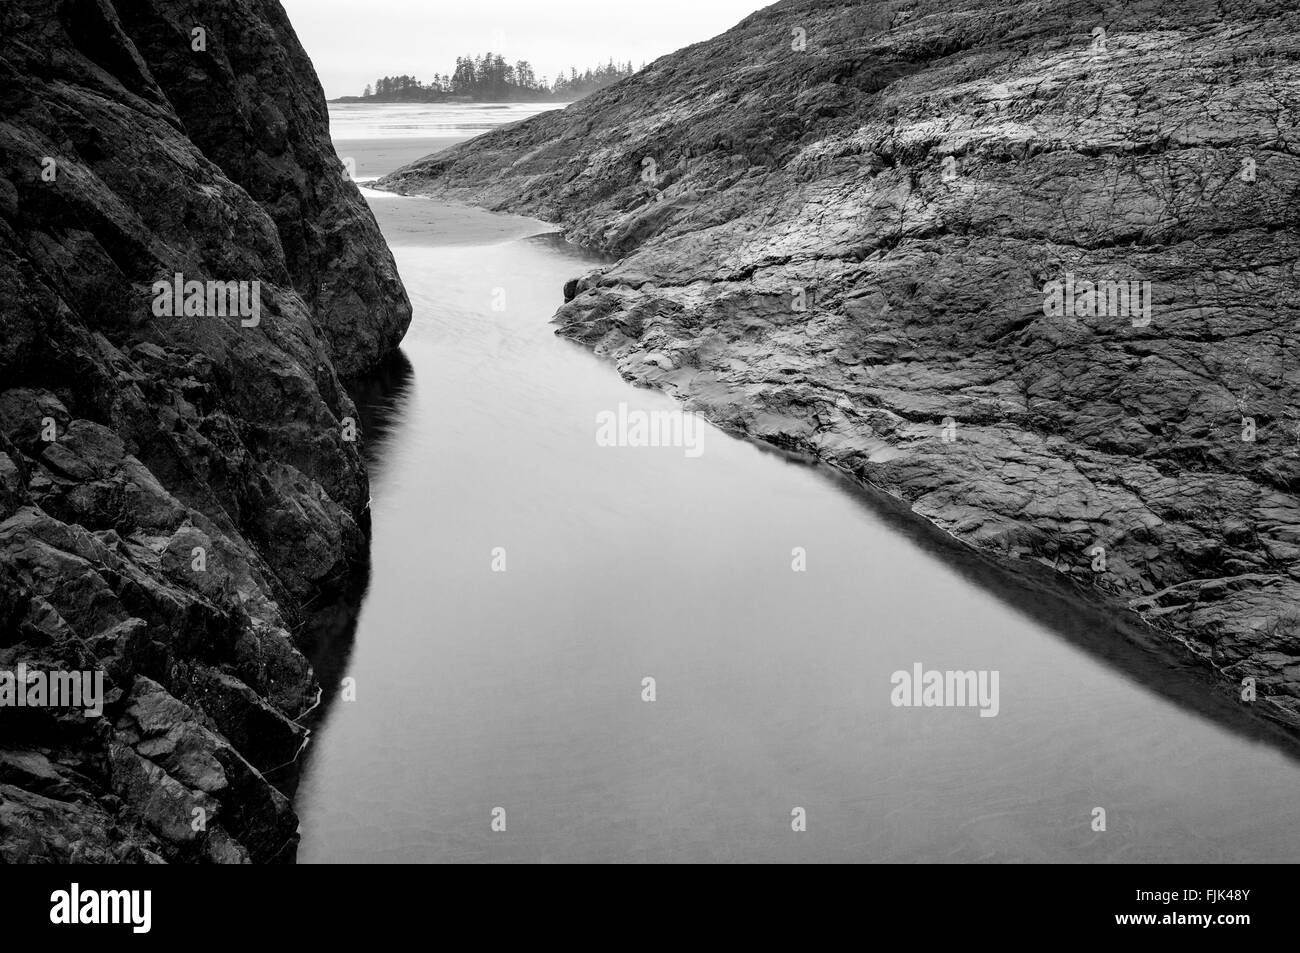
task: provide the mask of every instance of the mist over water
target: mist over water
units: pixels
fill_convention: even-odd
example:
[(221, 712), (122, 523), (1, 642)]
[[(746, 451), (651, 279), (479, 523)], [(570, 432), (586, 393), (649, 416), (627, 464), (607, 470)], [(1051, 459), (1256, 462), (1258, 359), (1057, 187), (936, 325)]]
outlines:
[(484, 103), (462, 104), (436, 103), (392, 103), (386, 104), (330, 103), (331, 136), (336, 140), (365, 139), (399, 139), (448, 137), (467, 138), (478, 135), (497, 126), (524, 119), (545, 111), (564, 108), (568, 104), (563, 102), (539, 102), (535, 103)]
[[(563, 283), (593, 264), (555, 236), (455, 245), (419, 245), (407, 229), (393, 251), (416, 310), (400, 373), (355, 393), (380, 441), (372, 447), (373, 540), (370, 584), (350, 644), (330, 648), (356, 686), (356, 701), (333, 701), (307, 750), (296, 805), (303, 822), (299, 861), (1293, 861), (1300, 857), (1300, 764), (1232, 709), (1209, 700), (1206, 685), (1127, 644), (1103, 617), (1001, 577), (915, 522), (847, 487), (842, 480), (706, 427), (698, 458), (677, 447), (599, 446), (594, 434), (602, 411), (673, 411), (670, 398), (625, 384), (613, 366), (552, 332)], [(1001, 698), (996, 718), (969, 708), (900, 708), (890, 703), (892, 673), (924, 668), (998, 671)], [(378, 129), (389, 119), (352, 112), (345, 121)], [(792, 809), (806, 810), (807, 832), (791, 831)], [(1094, 807), (1106, 809), (1107, 831), (1091, 830)], [(655, 678), (657, 700), (642, 701), (643, 678)], [(807, 571), (791, 571), (796, 546), (806, 551)], [(506, 831), (490, 829), (496, 807), (505, 808)], [(449, 126), (481, 119), (446, 115)], [(507, 570), (492, 571), (499, 549)]]

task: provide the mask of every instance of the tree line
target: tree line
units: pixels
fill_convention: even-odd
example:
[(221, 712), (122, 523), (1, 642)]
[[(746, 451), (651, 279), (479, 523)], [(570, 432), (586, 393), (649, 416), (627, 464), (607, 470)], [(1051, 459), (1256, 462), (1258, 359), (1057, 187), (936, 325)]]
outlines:
[(488, 52), (478, 57), (463, 56), (457, 58), (454, 70), (447, 74), (437, 73), (426, 83), (410, 75), (380, 77), (373, 85), (367, 85), (361, 99), (384, 101), (435, 101), (455, 98), (489, 102), (547, 100), (575, 100), (633, 74), (635, 70), (630, 60), (620, 64), (610, 59), (606, 65), (579, 71), (571, 66), (567, 74), (559, 72), (552, 81), (538, 76), (527, 60), (508, 62), (499, 54)]

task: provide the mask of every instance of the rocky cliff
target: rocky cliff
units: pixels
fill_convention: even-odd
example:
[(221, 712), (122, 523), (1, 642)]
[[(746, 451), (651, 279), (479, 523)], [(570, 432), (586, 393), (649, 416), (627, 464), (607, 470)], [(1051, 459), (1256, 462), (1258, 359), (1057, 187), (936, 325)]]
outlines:
[(1157, 643), (1185, 647), (1223, 674), (1222, 691), (1256, 696), (1256, 710), (1300, 726), (1300, 336), (1296, 292), (1300, 16), (1288, 0), (1136, 0), (1128, 3), (784, 0), (582, 102), (488, 134), (387, 176), (378, 187), (448, 197), (561, 222), (571, 239), (620, 256), (617, 264), (569, 283), (559, 331), (610, 358), (628, 379), (665, 389), (728, 428), (823, 460), (882, 490), (1011, 570), (1034, 574), (1145, 618)]
[[(0, 703), (0, 765), (0, 861), (256, 861), (293, 859), (297, 817), (263, 773), (295, 758), (307, 734), (297, 722), (319, 695), (315, 677), (293, 639), (303, 606), (365, 561), (368, 493), (353, 405), (339, 377), (368, 369), (397, 346), (411, 310), (377, 226), (330, 146), (325, 102), (314, 72), (276, 0), (130, 0), (10, 0), (0, 8)], [(37, 684), (53, 673), (103, 673), (104, 708), (16, 704), (20, 669)]]

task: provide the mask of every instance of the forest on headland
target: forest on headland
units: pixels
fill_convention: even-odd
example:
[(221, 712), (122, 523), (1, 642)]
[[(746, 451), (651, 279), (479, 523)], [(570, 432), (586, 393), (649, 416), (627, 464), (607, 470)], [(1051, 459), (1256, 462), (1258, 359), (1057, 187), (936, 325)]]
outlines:
[(572, 66), (567, 73), (560, 72), (550, 81), (538, 75), (527, 60), (511, 63), (499, 54), (488, 52), (478, 57), (465, 56), (457, 58), (454, 70), (448, 74), (436, 73), (428, 83), (409, 75), (380, 77), (373, 85), (367, 85), (361, 96), (342, 97), (335, 102), (432, 102), (454, 100), (490, 102), (574, 101), (637, 72), (631, 61), (616, 64), (611, 58), (606, 65), (579, 71)]

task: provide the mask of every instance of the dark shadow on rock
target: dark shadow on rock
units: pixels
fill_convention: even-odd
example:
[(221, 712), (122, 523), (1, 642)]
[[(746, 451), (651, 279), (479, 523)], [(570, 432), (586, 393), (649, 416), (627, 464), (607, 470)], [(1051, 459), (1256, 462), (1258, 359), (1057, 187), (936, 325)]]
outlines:
[(1025, 560), (992, 561), (910, 511), (903, 503), (824, 464), (811, 464), (802, 458), (756, 442), (765, 451), (778, 454), (794, 465), (810, 465), (891, 529), (943, 563), (1010, 609), (1102, 662), (1128, 680), (1242, 738), (1271, 745), (1292, 759), (1300, 761), (1300, 738), (1294, 730), (1236, 698), (1232, 685), (1215, 676), (1207, 665), (1132, 614), (1102, 603), (1098, 595), (1070, 585), (1047, 567)]
[[(313, 667), (321, 690), (320, 703), (298, 721), (314, 733), (322, 728), (327, 721), (334, 702), (339, 698), (342, 682), (350, 662), (358, 620), (369, 587), (370, 567), (369, 509), (363, 525), (367, 532), (364, 561), (353, 567), (352, 572), (305, 607), (296, 634), (297, 646)], [(363, 441), (361, 449), (373, 488), (381, 483), (389, 442), (414, 385), (414, 370), (407, 356), (397, 350), (372, 372), (344, 382), (357, 408)], [(287, 796), (292, 798), (314, 750), (309, 742), (298, 759), (266, 775)]]

